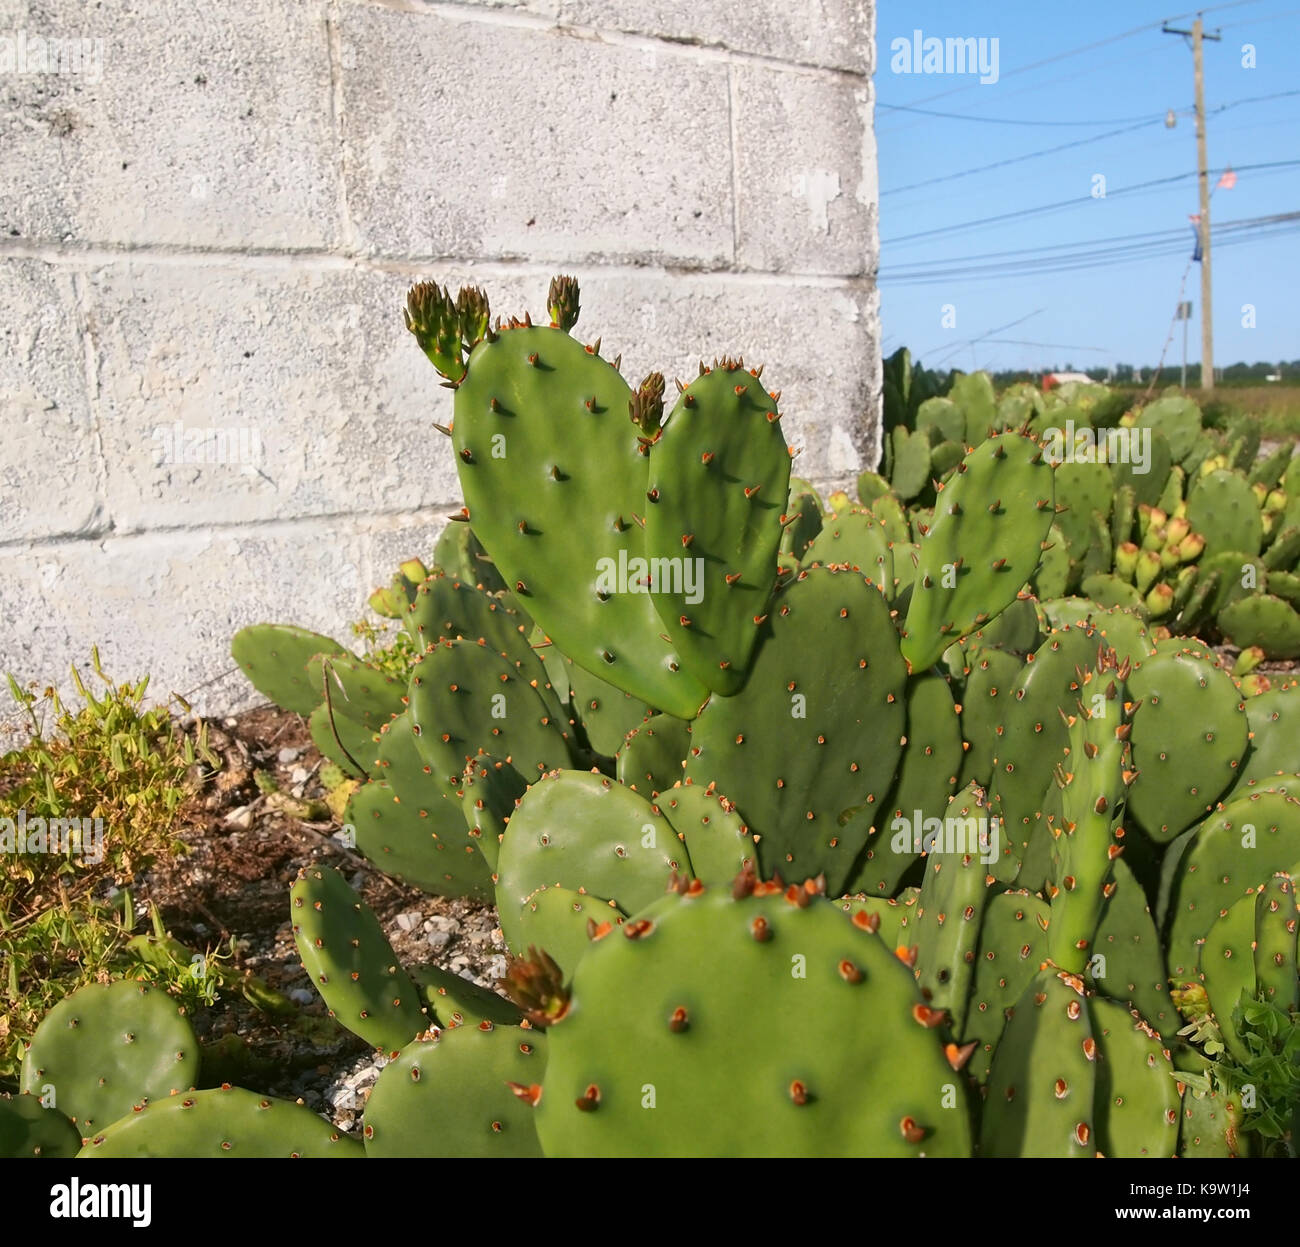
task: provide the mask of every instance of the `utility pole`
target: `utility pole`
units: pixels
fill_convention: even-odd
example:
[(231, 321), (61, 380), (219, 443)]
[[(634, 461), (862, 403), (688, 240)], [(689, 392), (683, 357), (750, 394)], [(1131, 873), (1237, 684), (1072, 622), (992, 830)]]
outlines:
[(1204, 93), (1203, 43), (1205, 39), (1221, 42), (1221, 34), (1206, 35), (1203, 30), (1203, 21), (1199, 15), (1190, 31), (1173, 28), (1166, 24), (1162, 25), (1162, 32), (1190, 37), (1193, 50), (1197, 151), (1198, 156), (1201, 253), (1201, 316), (1202, 338), (1201, 387), (1205, 391), (1214, 389), (1213, 339), (1210, 219), (1210, 202)]

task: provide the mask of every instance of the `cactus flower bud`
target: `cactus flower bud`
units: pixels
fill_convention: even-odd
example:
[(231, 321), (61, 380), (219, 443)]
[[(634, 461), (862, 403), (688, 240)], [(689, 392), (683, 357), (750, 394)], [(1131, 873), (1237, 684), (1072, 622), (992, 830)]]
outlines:
[(1199, 534), (1190, 531), (1178, 545), (1179, 562), (1188, 563), (1200, 557), (1205, 547), (1205, 539)]
[(1145, 602), (1151, 618), (1160, 618), (1169, 613), (1172, 608), (1174, 600), (1174, 592), (1170, 586), (1162, 582), (1155, 585), (1146, 596)]
[(1128, 584), (1133, 582), (1139, 555), (1139, 548), (1134, 542), (1122, 542), (1115, 550), (1115, 570)]
[(1160, 556), (1155, 550), (1142, 550), (1139, 554), (1136, 566), (1134, 582), (1139, 592), (1146, 594), (1159, 576), (1162, 569)]
[(460, 318), (448, 291), (436, 283), (424, 282), (412, 286), (408, 292), (404, 315), (406, 326), (437, 371), (451, 383), (458, 384), (466, 372), (462, 350)]
[(552, 324), (568, 332), (577, 322), (580, 310), (579, 289), (576, 278), (569, 276), (557, 276), (551, 280), (547, 298), (547, 306)]

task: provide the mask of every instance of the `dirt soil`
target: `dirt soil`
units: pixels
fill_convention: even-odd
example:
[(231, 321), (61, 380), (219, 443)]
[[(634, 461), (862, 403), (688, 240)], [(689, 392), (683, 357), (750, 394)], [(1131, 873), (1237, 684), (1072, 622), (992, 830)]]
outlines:
[(322, 761), (301, 717), (270, 706), (207, 725), (210, 744), (224, 764), (201, 791), (194, 825), (181, 834), (191, 852), (157, 865), (138, 882), (142, 916), (149, 900), (158, 906), (169, 933), (193, 951), (205, 952), (236, 939), (235, 969), (255, 976), (297, 1006), (280, 1015), (254, 1007), (238, 990), (223, 990), (215, 1006), (200, 1009), (193, 1020), (205, 1049), (205, 1083), (226, 1081), (272, 1095), (298, 1099), (350, 1131), (358, 1127), (364, 1096), (382, 1066), (368, 1046), (330, 1018), (299, 962), (291, 930), (287, 893), (300, 868), (317, 862), (339, 868), (375, 911), (403, 966), (409, 968), (434, 962), (481, 985), (495, 987), (506, 972), (505, 946), (493, 906), (431, 896), (393, 881), (332, 836), (339, 829), (335, 820), (306, 821), (292, 816), (259, 789), (254, 772), (269, 772), (284, 795), (310, 800), (325, 795), (319, 776)]

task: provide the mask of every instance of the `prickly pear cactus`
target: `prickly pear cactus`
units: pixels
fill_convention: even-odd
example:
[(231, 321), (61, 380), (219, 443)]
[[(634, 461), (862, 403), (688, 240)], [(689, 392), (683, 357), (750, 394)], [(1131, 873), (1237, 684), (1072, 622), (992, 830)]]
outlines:
[(35, 1095), (21, 1094), (16, 1096), (0, 1096), (0, 1158), (67, 1158), (75, 1156), (81, 1145), (80, 1133), (65, 1116), (56, 1109), (44, 1107)]
[(199, 1070), (199, 1045), (189, 1021), (171, 996), (146, 984), (126, 978), (106, 985), (94, 984), (83, 987), (53, 1007), (38, 1027), (23, 1059), (21, 1087), (71, 1119), (84, 1138), (140, 1106), (194, 1086)]
[(375, 916), (335, 869), (312, 866), (301, 871), (290, 893), (293, 934), (305, 970), (338, 1021), (373, 1046), (388, 1052), (396, 1051), (427, 1026), (418, 989), (402, 969)]
[(367, 1157), (489, 1157), (532, 1158), (541, 1156), (532, 1105), (511, 1087), (527, 1088), (541, 1081), (545, 1060), (543, 1035), (538, 1030), (482, 1022), (472, 1026), (461, 1026), (414, 1039), (386, 1065), (367, 1102), (362, 1129)]
[(818, 568), (801, 571), (774, 599), (761, 646), (742, 697), (712, 699), (694, 726), (686, 779), (725, 792), (756, 837), (764, 873), (803, 876), (825, 872), (831, 893), (841, 892), (895, 773), (903, 732), (905, 675), (886, 601), (859, 573)]
[(937, 499), (934, 521), (921, 544), (920, 561), (907, 615), (901, 652), (911, 671), (920, 671), (936, 662), (948, 645), (987, 622), (1013, 602), (1035, 571), (1054, 516), (1054, 477), (1035, 441), (1015, 433), (1004, 433), (988, 440), (967, 455)]
[[(762, 369), (746, 370), (740, 360), (719, 360), (683, 389), (662, 429), (651, 418), (646, 429), (649, 469), (644, 545), (652, 567), (668, 569), (666, 576), (656, 571), (653, 600), (665, 631), (686, 669), (708, 688), (730, 696), (742, 688), (759, 635), (758, 619), (765, 615), (773, 585), (789, 488), (790, 458), (780, 426), (776, 402), (758, 380)], [(691, 576), (674, 577), (677, 567), (693, 571)]]
[(245, 675), (259, 692), (283, 708), (308, 716), (322, 701), (324, 695), (320, 664), (312, 661), (323, 655), (350, 657), (333, 639), (291, 625), (265, 624), (244, 628), (232, 639), (232, 655)]
[(649, 573), (643, 524), (651, 504), (641, 427), (631, 420), (634, 392), (594, 345), (585, 347), (561, 327), (513, 323), (485, 333), (471, 351), (464, 376), (445, 373), (456, 385), (453, 443), (462, 487), (474, 529), (508, 585), (538, 624), (575, 662), (644, 701), (683, 718), (693, 718), (709, 694), (706, 686), (688, 672), (674, 646), (660, 638), (664, 628), (644, 580)]
[(299, 1103), (270, 1098), (241, 1088), (226, 1086), (168, 1096), (97, 1131), (78, 1154), (78, 1159), (107, 1158), (360, 1158), (365, 1154), (361, 1144)]
[[(942, 1017), (923, 1002), (908, 971), (876, 934), (865, 911), (852, 918), (804, 886), (752, 885), (752, 895), (694, 884), (683, 894), (671, 895), (597, 942), (577, 968), (567, 1009), (548, 1029), (548, 1062), (537, 1110), (537, 1130), (547, 1156), (961, 1156), (971, 1149), (967, 1105), (935, 1028)], [(759, 1000), (766, 1020), (764, 1044), (737, 1046)]]

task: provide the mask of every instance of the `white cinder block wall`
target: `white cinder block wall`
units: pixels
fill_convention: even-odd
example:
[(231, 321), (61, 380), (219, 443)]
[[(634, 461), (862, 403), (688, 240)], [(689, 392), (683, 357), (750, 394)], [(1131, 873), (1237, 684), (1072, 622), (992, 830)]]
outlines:
[(403, 556), (425, 555), (459, 497), (451, 453), (430, 422), (449, 418), (451, 398), (402, 326), (399, 307), (412, 279), (482, 283), (496, 311), (542, 314), (548, 276), (571, 271), (582, 280), (582, 337), (600, 336), (634, 382), (652, 368), (684, 376), (701, 356), (741, 352), (778, 389), (798, 474), (840, 485), (877, 460), (879, 383), (875, 150), (872, 129), (874, 0), (469, 0), (0, 0), (0, 670), (66, 687), (66, 669), (98, 643), (107, 670), (121, 679), (152, 673), (154, 693), (184, 692), (208, 713), (236, 709), (251, 697), (227, 656), (230, 634), (249, 622), (286, 619), (339, 636)]

